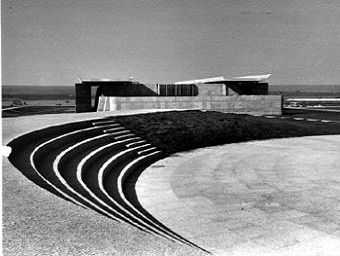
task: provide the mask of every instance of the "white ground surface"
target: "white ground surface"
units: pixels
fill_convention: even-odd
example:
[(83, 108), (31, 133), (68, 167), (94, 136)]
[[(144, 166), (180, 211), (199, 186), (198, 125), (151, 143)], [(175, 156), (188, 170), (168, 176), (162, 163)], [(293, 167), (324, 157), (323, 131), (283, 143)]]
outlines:
[(320, 136), (316, 137), (308, 137), (249, 142), (195, 150), (170, 157), (157, 162), (143, 172), (137, 183), (137, 192), (140, 202), (151, 214), (176, 232), (202, 247), (211, 251), (218, 255), (321, 255), (340, 255), (340, 136)]

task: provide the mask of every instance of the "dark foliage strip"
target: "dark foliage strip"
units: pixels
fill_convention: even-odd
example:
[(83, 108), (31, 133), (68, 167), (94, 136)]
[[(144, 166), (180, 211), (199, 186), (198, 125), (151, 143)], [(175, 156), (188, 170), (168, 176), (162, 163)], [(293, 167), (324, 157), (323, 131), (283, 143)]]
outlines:
[(340, 124), (332, 123), (311, 122), (282, 119), (278, 118), (274, 119), (268, 119), (264, 117), (258, 117), (247, 115), (223, 113), (211, 111), (207, 112), (195, 111), (174, 111), (116, 117), (123, 125), (135, 133), (144, 138), (167, 154), (209, 146), (253, 140), (260, 140), (272, 138), (282, 138), (303, 136), (333, 134), (340, 134)]

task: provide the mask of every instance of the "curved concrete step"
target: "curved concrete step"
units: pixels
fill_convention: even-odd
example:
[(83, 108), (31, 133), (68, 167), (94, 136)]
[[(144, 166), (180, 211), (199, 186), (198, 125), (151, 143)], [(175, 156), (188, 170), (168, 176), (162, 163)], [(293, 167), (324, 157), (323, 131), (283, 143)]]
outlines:
[[(86, 154), (88, 152), (93, 152), (93, 142), (99, 140), (104, 136), (113, 138), (115, 137), (105, 134), (99, 136), (87, 139), (79, 142), (66, 149), (58, 154), (53, 163), (53, 167), (54, 173), (59, 180), (64, 186), (67, 190), (71, 192), (96, 209), (105, 213), (105, 214), (115, 218), (115, 219), (119, 220), (119, 216), (114, 212), (102, 205), (94, 198), (88, 192), (77, 179), (77, 165)], [(108, 149), (106, 153), (110, 155), (120, 151), (124, 145), (116, 141), (109, 143), (103, 140), (102, 143), (96, 146), (105, 145), (109, 145)], [(77, 153), (82, 151), (85, 153), (78, 154), (76, 158), (71, 156)]]
[[(120, 219), (129, 223), (141, 229), (148, 230), (137, 221), (126, 216), (125, 212), (118, 205), (114, 204), (109, 200), (105, 196), (97, 185), (97, 182), (93, 182), (97, 180), (97, 179), (100, 162), (101, 163), (108, 159), (114, 159), (115, 163), (112, 167), (114, 172), (115, 166), (119, 163), (128, 164), (135, 155), (136, 149), (133, 148), (127, 149), (126, 148), (114, 154), (112, 154), (110, 158), (104, 158), (100, 155), (104, 148), (106, 147), (104, 146), (92, 152), (83, 158), (79, 163), (77, 169), (77, 180), (88, 193), (96, 200), (101, 204), (109, 208), (117, 214), (120, 215)], [(125, 144), (132, 140), (127, 138), (127, 141), (119, 141), (115, 143)], [(95, 165), (91, 164), (90, 161), (95, 162)]]
[(21, 136), (12, 140), (8, 145), (12, 148), (12, 152), (8, 158), (11, 163), (27, 177), (27, 178), (41, 187), (58, 196), (66, 200), (71, 201), (70, 199), (66, 197), (57, 190), (48, 182), (40, 176), (30, 162), (30, 156), (33, 150), (41, 144), (53, 138), (69, 132), (85, 128), (90, 127), (92, 121), (103, 121), (107, 119), (94, 119), (90, 121), (85, 121), (72, 123), (53, 126), (46, 128), (40, 129)]
[(104, 133), (112, 133), (116, 132), (125, 131), (123, 130), (127, 131), (124, 127), (120, 126), (115, 126), (115, 127), (108, 129), (104, 130)]
[[(100, 136), (85, 140), (75, 144), (63, 151), (55, 158), (53, 166), (55, 174), (58, 178), (69, 191), (71, 191), (79, 197), (81, 198), (96, 208), (100, 207), (102, 209), (107, 213), (114, 214), (118, 219), (116, 212), (109, 208), (104, 204), (98, 201), (96, 197), (93, 197), (92, 192), (84, 188), (83, 184), (78, 180), (77, 175), (78, 165), (84, 161), (84, 159), (88, 159), (88, 155), (92, 155), (96, 152), (101, 159), (109, 157), (118, 153), (124, 149), (124, 143), (129, 142), (134, 140), (129, 138), (127, 141), (118, 141), (112, 140), (114, 138), (111, 134), (106, 134), (101, 136), (111, 137), (111, 142), (103, 140), (101, 144), (97, 144), (95, 148), (92, 142), (100, 140)], [(95, 172), (96, 168), (96, 160), (91, 167), (91, 171)], [(86, 162), (91, 165), (91, 161)], [(92, 205), (95, 204), (96, 206)]]
[(107, 133), (112, 133), (116, 136), (120, 136), (130, 134), (134, 135), (134, 134), (130, 132), (132, 131), (122, 128), (124, 129), (118, 129), (112, 128), (114, 129), (106, 129), (102, 132)]
[(56, 174), (54, 170), (53, 162), (59, 153), (68, 148), (73, 143), (80, 143), (85, 140), (91, 140), (95, 136), (100, 136), (103, 127), (90, 127), (65, 134), (61, 135), (50, 140), (40, 145), (34, 149), (32, 153), (30, 158), (31, 164), (37, 173), (48, 183), (56, 190), (65, 197), (71, 201), (86, 208), (90, 208), (94, 210), (112, 218), (117, 219), (112, 216), (108, 215), (107, 211), (103, 211), (97, 207), (97, 206), (80, 196), (67, 186), (65, 184)]
[(135, 137), (139, 139), (143, 139), (131, 133), (128, 134), (121, 135), (117, 136), (115, 133), (116, 139), (117, 140), (126, 140), (124, 139)]
[(174, 232), (158, 221), (143, 208), (138, 202), (134, 188), (136, 173), (142, 172), (145, 167), (162, 157), (161, 152), (141, 138), (134, 134), (112, 118), (105, 118), (52, 127), (33, 132), (15, 139), (9, 145), (14, 149), (9, 159), (21, 172), (40, 186), (47, 189), (58, 196), (85, 208), (93, 210), (116, 221), (123, 221), (143, 231), (160, 236), (173, 241), (178, 241), (197, 248), (204, 250)]
[(105, 125), (109, 124), (117, 126), (121, 126), (119, 125), (121, 124), (114, 119), (107, 119), (109, 120), (102, 121), (92, 122), (93, 127), (94, 126), (98, 126)]
[(116, 181), (119, 194), (126, 205), (136, 214), (136, 213), (146, 219), (156, 228), (161, 232), (166, 234), (176, 240), (205, 251), (204, 249), (192, 243), (174, 232), (162, 224), (158, 221), (151, 215), (147, 213), (143, 207), (139, 204), (135, 204), (133, 200), (129, 199), (132, 197), (128, 197), (129, 191), (126, 187), (126, 183), (128, 183), (129, 176), (135, 172), (139, 168), (144, 168), (142, 167), (158, 160), (162, 157), (162, 151), (155, 151), (147, 154), (139, 154), (140, 156), (131, 162), (122, 169)]
[[(98, 183), (99, 187), (102, 192), (114, 205), (118, 207), (130, 218), (136, 219), (146, 227), (152, 232), (156, 234), (161, 234), (172, 240), (178, 240), (178, 238), (161, 229), (138, 211), (131, 207), (124, 199), (124, 194), (119, 193), (119, 189), (117, 185), (117, 180), (122, 170), (123, 170), (133, 162), (137, 165), (140, 160), (137, 153), (136, 157), (127, 163), (117, 164), (115, 161), (117, 156), (113, 157), (104, 163), (100, 169), (98, 175)], [(158, 154), (161, 156), (157, 151), (142, 157), (145, 158), (150, 158), (151, 155)], [(137, 147), (141, 150), (144, 148)], [(127, 152), (131, 150), (132, 149), (128, 149)], [(138, 153), (138, 151), (135, 152)]]

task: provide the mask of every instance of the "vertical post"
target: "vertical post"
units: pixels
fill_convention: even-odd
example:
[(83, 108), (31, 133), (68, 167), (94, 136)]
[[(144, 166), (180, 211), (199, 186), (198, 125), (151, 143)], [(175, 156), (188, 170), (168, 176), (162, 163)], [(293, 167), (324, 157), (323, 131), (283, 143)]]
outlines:
[(99, 99), (99, 98), (102, 94), (102, 90), (101, 86), (98, 86), (96, 90), (95, 101), (94, 105), (94, 109), (96, 110), (98, 109)]
[(228, 94), (227, 88), (225, 87), (227, 87), (226, 84), (221, 85), (223, 86), (222, 89), (222, 95), (227, 96)]
[(159, 83), (156, 84), (157, 89), (157, 93), (159, 97), (160, 95), (160, 87)]

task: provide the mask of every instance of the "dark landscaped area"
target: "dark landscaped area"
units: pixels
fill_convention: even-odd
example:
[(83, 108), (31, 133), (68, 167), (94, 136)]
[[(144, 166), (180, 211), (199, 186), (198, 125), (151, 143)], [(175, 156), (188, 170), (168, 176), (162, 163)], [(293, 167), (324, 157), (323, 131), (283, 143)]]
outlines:
[(264, 117), (257, 117), (253, 116), (210, 111), (206, 112), (196, 111), (175, 111), (171, 112), (164, 112), (116, 117), (124, 126), (137, 134), (162, 150), (167, 154), (204, 147), (239, 142), (254, 140), (259, 140), (273, 138), (282, 138), (313, 135), (340, 134), (340, 123), (328, 123), (299, 121), (292, 119), (268, 119)]

